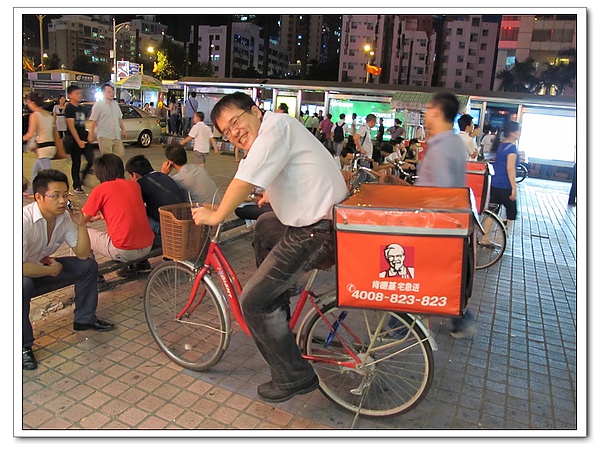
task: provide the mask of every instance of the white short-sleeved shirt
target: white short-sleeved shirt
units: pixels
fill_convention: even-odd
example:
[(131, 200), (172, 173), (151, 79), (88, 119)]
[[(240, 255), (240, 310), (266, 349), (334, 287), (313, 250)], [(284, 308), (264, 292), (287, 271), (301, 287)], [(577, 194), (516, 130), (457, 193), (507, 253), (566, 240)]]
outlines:
[(115, 100), (108, 102), (104, 100), (100, 100), (93, 105), (89, 120), (96, 121), (96, 136), (109, 139), (121, 139), (122, 137), (119, 121), (122, 117), (122, 113), (117, 101)]
[(396, 160), (401, 160), (401, 155), (396, 151), (394, 151), (384, 158), (384, 163), (389, 163), (393, 164)]
[(458, 135), (462, 140), (465, 144), (467, 149), (466, 160), (467, 161), (477, 161), (477, 157), (473, 158), (471, 157), (471, 153), (473, 153), (477, 151), (477, 147), (475, 142), (473, 138), (469, 136), (469, 134), (463, 131), (461, 131)]
[(35, 202), (23, 207), (23, 262), (37, 263), (43, 258), (52, 255), (65, 241), (72, 248), (76, 247), (78, 240), (78, 235), (77, 226), (72, 220), (69, 213), (66, 211), (57, 217), (55, 227), (50, 242), (48, 242), (47, 229), (47, 222), (40, 210), (38, 204)]
[(193, 144), (193, 151), (206, 154), (210, 152), (210, 138), (214, 138), (211, 128), (201, 121), (197, 123), (192, 127), (188, 133), (188, 136), (192, 137), (194, 141)]
[(342, 174), (336, 163), (327, 150), (301, 123), (288, 115), (274, 113), (269, 111), (264, 114), (258, 135), (246, 157), (240, 163), (235, 178), (252, 184), (260, 188), (266, 189), (271, 206), (281, 222), (286, 225), (300, 227), (311, 225), (323, 219), (332, 219), (332, 209), (335, 204), (343, 200), (348, 194)]
[(358, 128), (357, 134), (358, 134), (360, 138), (361, 146), (366, 153), (368, 158), (372, 158), (373, 152), (373, 145), (371, 140), (371, 136), (370, 129), (367, 125), (363, 124)]

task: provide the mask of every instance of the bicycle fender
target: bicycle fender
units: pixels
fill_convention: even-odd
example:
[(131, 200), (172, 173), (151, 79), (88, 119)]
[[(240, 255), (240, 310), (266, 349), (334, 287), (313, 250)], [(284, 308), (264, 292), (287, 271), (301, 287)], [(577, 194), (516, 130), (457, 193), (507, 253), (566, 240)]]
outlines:
[(224, 351), (228, 348), (230, 339), (232, 333), (231, 322), (231, 318), (229, 306), (223, 292), (207, 272), (203, 277), (203, 281), (216, 293), (218, 293), (218, 301), (220, 306), (226, 317), (226, 339), (224, 347)]
[(409, 313), (407, 313), (408, 316), (415, 321), (415, 322), (421, 329), (425, 335), (429, 342), (433, 351), (437, 351), (438, 347), (434, 337), (429, 328), (425, 326), (421, 320), (421, 316)]

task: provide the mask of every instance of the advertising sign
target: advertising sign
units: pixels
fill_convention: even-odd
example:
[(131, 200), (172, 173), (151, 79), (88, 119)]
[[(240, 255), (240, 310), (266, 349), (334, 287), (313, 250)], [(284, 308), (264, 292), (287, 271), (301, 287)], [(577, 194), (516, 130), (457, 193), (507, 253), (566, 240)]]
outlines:
[(470, 191), (466, 188), (405, 187), (396, 185), (363, 184), (358, 192), (345, 201), (335, 206), (334, 215), (336, 235), (338, 306), (401, 311), (439, 316), (461, 316), (466, 305), (466, 289), (468, 257), (467, 252), (472, 252), (467, 245), (469, 237), (473, 232), (473, 214)]

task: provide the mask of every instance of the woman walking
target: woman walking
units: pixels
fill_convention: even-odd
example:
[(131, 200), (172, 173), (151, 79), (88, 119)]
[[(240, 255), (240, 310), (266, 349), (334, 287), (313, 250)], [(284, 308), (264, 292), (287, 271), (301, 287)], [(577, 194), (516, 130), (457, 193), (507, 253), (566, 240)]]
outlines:
[(520, 123), (513, 121), (507, 121), (502, 132), (503, 137), (501, 143), (498, 135), (492, 146), (491, 153), (495, 155), (494, 168), (494, 174), (491, 181), (491, 188), (490, 203), (502, 205), (506, 208), (506, 223), (507, 228), (511, 221), (515, 220), (517, 215), (517, 201), (516, 168), (518, 164), (518, 155), (516, 143), (520, 136)]
[(38, 92), (31, 92), (27, 98), (27, 106), (32, 112), (29, 118), (28, 132), (22, 137), (24, 143), (36, 138), (35, 151), (37, 155), (37, 159), (33, 167), (32, 176), (33, 181), (39, 171), (45, 169), (51, 169), (51, 159), (56, 155), (57, 149), (55, 140), (59, 138), (54, 123), (53, 115), (49, 112), (43, 109), (44, 94)]

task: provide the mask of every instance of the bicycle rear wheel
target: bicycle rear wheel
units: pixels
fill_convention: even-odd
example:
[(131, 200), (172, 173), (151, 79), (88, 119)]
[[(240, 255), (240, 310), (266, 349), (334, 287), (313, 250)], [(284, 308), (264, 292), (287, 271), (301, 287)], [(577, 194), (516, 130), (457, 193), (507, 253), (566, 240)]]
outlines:
[(489, 210), (485, 210), (481, 216), (481, 222), (484, 229), (484, 234), (478, 229), (476, 235), (477, 242), (476, 253), (476, 269), (484, 269), (496, 263), (502, 256), (506, 248), (506, 229), (500, 217)]
[(226, 326), (227, 317), (218, 300), (220, 295), (216, 290), (203, 279), (191, 307), (181, 319), (176, 318), (187, 303), (197, 274), (188, 267), (178, 262), (166, 262), (156, 267), (149, 276), (145, 290), (144, 303), (146, 320), (152, 335), (159, 347), (172, 361), (185, 368), (195, 371), (205, 370), (216, 364), (220, 359), (228, 345), (229, 337)]
[[(426, 395), (433, 380), (434, 364), (431, 346), (423, 331), (409, 315), (390, 311), (338, 308), (334, 301), (321, 308), (322, 317), (317, 311), (308, 321), (301, 342), (303, 351), (312, 363), (320, 382), (320, 389), (325, 396), (345, 409), (363, 416), (378, 417), (392, 416), (412, 410)], [(353, 368), (342, 364), (355, 362), (354, 356), (343, 347), (349, 347), (361, 362)], [(331, 327), (337, 320), (339, 325), (333, 333)], [(375, 332), (380, 325), (380, 333)]]
[(527, 178), (528, 174), (528, 170), (524, 165), (520, 164), (518, 164), (516, 168), (516, 183), (520, 183)]

